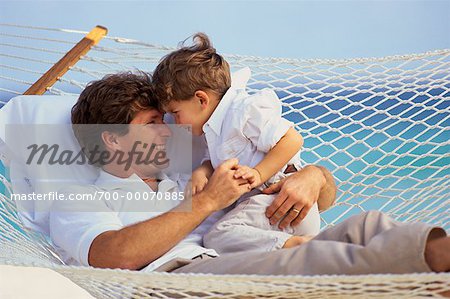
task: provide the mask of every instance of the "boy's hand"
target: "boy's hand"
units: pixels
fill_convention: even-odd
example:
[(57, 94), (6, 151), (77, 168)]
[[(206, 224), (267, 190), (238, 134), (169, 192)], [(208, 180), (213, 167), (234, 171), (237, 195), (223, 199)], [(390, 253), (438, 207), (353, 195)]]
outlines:
[(248, 167), (249, 166), (238, 165), (235, 173), (234, 176), (235, 180), (240, 178), (245, 179), (249, 182), (250, 186), (249, 189), (252, 189), (262, 184), (261, 180), (261, 176), (258, 170)]
[(203, 171), (199, 170), (194, 170), (196, 171), (193, 171), (191, 180), (192, 186), (192, 195), (194, 195), (201, 192), (207, 184), (208, 183), (208, 179)]

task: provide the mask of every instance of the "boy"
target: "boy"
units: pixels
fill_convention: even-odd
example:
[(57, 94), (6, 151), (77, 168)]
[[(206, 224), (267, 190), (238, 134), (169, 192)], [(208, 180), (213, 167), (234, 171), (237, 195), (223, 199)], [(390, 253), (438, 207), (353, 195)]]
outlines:
[[(247, 67), (236, 74), (237, 79), (232, 82), (228, 63), (215, 51), (206, 35), (198, 32), (194, 37), (195, 44), (190, 47), (184, 47), (165, 56), (154, 71), (153, 80), (156, 95), (163, 109), (171, 113), (178, 124), (191, 124), (193, 135), (205, 135), (209, 154), (200, 167), (192, 173), (193, 195), (202, 191), (214, 169), (224, 161), (231, 158), (238, 158), (241, 165), (236, 170), (235, 177), (248, 180), (251, 189), (275, 182), (300, 166), (298, 153), (304, 141), (293, 127), (292, 123), (282, 118), (280, 101), (273, 91), (266, 89), (252, 95), (246, 94), (245, 87), (251, 72)], [(287, 246), (285, 242), (293, 236), (317, 235), (320, 228), (320, 219), (316, 203), (302, 223), (294, 228), (290, 227), (281, 232), (275, 224), (270, 224), (264, 213), (273, 200), (274, 196), (261, 194), (260, 189), (254, 189), (243, 196), (238, 202), (238, 206), (221, 219), (204, 238), (204, 245), (215, 249), (220, 253), (226, 253), (247, 250), (269, 251)], [(292, 245), (298, 245), (307, 240), (307, 237), (297, 237)], [(294, 207), (291, 212), (299, 216), (300, 211)]]

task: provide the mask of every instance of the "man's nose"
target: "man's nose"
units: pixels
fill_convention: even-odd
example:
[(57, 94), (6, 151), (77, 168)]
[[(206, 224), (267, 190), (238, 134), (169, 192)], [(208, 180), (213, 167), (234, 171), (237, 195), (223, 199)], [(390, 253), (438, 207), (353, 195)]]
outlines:
[(163, 137), (168, 138), (172, 136), (172, 132), (170, 128), (165, 124), (164, 123), (159, 125), (159, 133), (161, 137)]

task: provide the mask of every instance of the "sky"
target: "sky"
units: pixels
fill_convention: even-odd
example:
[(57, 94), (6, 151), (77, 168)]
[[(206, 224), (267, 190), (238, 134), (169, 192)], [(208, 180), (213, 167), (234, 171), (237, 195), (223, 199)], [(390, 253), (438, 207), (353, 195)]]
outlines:
[(0, 22), (27, 25), (84, 30), (88, 31), (98, 24), (105, 26), (109, 29), (109, 35), (131, 38), (153, 43), (173, 46), (199, 30), (205, 32), (211, 37), (216, 48), (222, 53), (295, 58), (334, 58), (379, 57), (388, 55), (414, 53), (450, 47), (450, 1), (288, 1), (76, 1), (0, 1)]

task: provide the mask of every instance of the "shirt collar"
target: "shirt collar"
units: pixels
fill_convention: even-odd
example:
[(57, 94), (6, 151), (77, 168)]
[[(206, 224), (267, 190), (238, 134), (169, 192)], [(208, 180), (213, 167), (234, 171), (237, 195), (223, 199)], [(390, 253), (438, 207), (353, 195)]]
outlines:
[[(151, 189), (137, 174), (133, 174), (127, 178), (121, 178), (113, 175), (103, 170), (101, 170), (99, 175), (95, 183), (96, 186), (107, 189), (125, 189), (130, 190), (147, 189)], [(177, 183), (171, 180), (163, 173), (158, 173), (157, 178), (161, 180), (158, 185), (158, 192), (175, 192), (179, 189)]]
[(245, 67), (245, 68), (239, 70), (231, 74), (231, 87), (233, 87), (236, 89), (245, 89), (249, 80), (251, 76), (251, 71), (249, 67)]
[(227, 111), (233, 100), (238, 90), (245, 90), (246, 87), (251, 75), (251, 71), (249, 67), (246, 67), (231, 74), (231, 86), (222, 98), (219, 103), (215, 110), (210, 117), (203, 127), (203, 131), (206, 133), (209, 127), (216, 135), (220, 135), (222, 124)]

